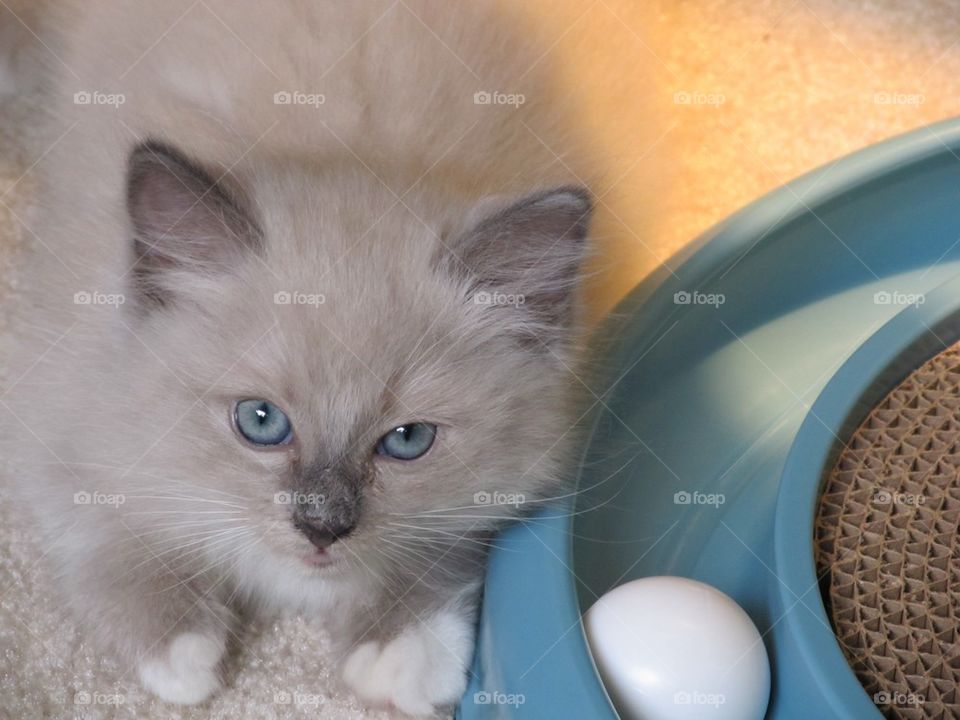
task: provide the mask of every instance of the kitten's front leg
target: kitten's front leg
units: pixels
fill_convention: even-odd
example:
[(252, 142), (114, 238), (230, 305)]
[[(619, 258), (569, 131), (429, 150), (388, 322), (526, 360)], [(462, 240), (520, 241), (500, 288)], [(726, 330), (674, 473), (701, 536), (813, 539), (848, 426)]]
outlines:
[(440, 707), (454, 705), (466, 689), (468, 668), (473, 654), (475, 626), (473, 603), (456, 602), (420, 615), (398, 630), (380, 639), (363, 641), (351, 651), (343, 669), (344, 680), (354, 693), (365, 703), (376, 706), (391, 706), (409, 715), (428, 715)]
[(98, 554), (72, 562), (66, 574), (73, 604), (99, 644), (120, 654), (122, 660), (135, 668), (142, 684), (164, 701), (180, 704), (194, 704), (204, 701), (221, 687), (219, 667), (226, 650), (228, 629), (233, 615), (210, 591), (187, 573), (180, 577), (158, 559), (111, 559), (109, 554)]

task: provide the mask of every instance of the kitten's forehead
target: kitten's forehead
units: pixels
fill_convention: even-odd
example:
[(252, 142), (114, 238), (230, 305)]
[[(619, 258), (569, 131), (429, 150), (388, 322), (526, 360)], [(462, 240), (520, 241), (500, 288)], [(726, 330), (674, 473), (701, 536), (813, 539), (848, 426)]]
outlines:
[(402, 173), (360, 166), (340, 161), (296, 163), (285, 161), (241, 175), (241, 181), (250, 187), (256, 202), (258, 219), (271, 242), (274, 261), (280, 264), (295, 251), (305, 259), (339, 268), (340, 262), (355, 254), (374, 260), (370, 252), (378, 251), (395, 260), (401, 260), (400, 253), (432, 252), (444, 235), (466, 215), (472, 203), (422, 187), (409, 169)]
[[(310, 169), (299, 172), (295, 168), (259, 179), (257, 203), (265, 241), (264, 255), (251, 264), (253, 284), (271, 291), (266, 299), (284, 336), (333, 362), (345, 353), (361, 360), (378, 374), (390, 373), (390, 358), (415, 345), (431, 324), (449, 322), (457, 317), (452, 281), (437, 270), (436, 258), (462, 211), (454, 204), (426, 198), (415, 191), (400, 196), (381, 178), (366, 172)], [(252, 303), (263, 303), (263, 292), (250, 296)]]
[(230, 301), (231, 322), (242, 328), (240, 345), (251, 345), (237, 371), (246, 374), (249, 386), (259, 385), (306, 423), (316, 451), (340, 452), (357, 443), (360, 435), (386, 430), (385, 423), (411, 421), (423, 408), (425, 365), (436, 359), (459, 334), (463, 320), (455, 288), (431, 262), (439, 241), (420, 222), (410, 222), (409, 212), (401, 207), (388, 210), (382, 221), (366, 231), (354, 226), (353, 235), (346, 238), (355, 222), (335, 223), (329, 215), (313, 227), (291, 226), (281, 230), (265, 227), (267, 253), (249, 264)]

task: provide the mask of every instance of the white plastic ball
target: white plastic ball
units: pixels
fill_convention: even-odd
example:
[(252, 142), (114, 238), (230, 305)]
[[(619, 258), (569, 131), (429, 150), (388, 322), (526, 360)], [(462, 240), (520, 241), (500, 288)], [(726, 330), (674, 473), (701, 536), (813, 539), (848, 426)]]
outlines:
[(584, 615), (585, 632), (604, 685), (623, 717), (633, 720), (690, 720), (704, 718), (715, 720), (763, 720), (770, 692), (770, 667), (762, 638), (746, 612), (732, 599), (712, 586), (686, 578), (660, 576), (634, 580), (605, 593)]

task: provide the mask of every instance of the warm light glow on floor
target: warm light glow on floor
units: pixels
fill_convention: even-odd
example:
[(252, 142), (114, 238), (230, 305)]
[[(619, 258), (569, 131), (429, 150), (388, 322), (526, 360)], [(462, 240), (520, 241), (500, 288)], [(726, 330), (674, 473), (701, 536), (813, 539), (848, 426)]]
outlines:
[(769, 190), (805, 172), (866, 145), (957, 113), (960, 101), (960, 14), (949, 2), (874, 2), (856, 7), (841, 0), (789, 0), (759, 3), (610, 0), (550, 0), (531, 7), (537, 22), (556, 42), (549, 59), (583, 98), (582, 119), (598, 142), (611, 187), (604, 188), (595, 230), (599, 242), (598, 275), (590, 299), (594, 316), (606, 310), (638, 281), (699, 233)]

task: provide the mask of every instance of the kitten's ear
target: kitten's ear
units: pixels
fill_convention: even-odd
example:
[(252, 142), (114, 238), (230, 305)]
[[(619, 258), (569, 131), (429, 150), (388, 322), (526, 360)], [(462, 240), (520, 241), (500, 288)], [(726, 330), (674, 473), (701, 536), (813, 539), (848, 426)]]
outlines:
[(571, 326), (574, 294), (578, 286), (592, 208), (591, 196), (584, 188), (570, 186), (536, 193), (509, 204), (500, 204), (502, 209), (485, 211), (485, 215), (466, 233), (448, 245), (445, 264), (452, 271), (466, 276), (471, 283), (471, 301), (479, 304), (508, 305), (526, 317), (520, 326), (547, 344)]
[(175, 278), (185, 272), (194, 272), (206, 275), (226, 270), (246, 252), (257, 251), (260, 245), (260, 233), (239, 201), (209, 173), (172, 147), (152, 140), (136, 146), (129, 156), (127, 174), (127, 208), (134, 232), (133, 249), (135, 260), (134, 275), (138, 290), (147, 304), (168, 302), (175, 293)]

